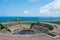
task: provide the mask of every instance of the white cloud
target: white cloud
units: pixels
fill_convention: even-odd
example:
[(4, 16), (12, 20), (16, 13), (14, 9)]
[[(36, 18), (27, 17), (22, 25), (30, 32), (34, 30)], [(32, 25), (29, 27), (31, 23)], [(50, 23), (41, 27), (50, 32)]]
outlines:
[(29, 13), (29, 11), (24, 11), (24, 13)]
[(60, 17), (60, 0), (54, 0), (54, 1), (40, 8), (40, 14), (41, 16), (50, 17)]

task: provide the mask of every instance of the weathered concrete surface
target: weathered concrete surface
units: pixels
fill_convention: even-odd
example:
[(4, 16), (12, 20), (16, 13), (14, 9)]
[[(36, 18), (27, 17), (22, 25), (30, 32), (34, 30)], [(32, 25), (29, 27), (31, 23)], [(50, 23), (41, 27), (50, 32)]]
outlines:
[[(0, 40), (60, 40), (60, 37), (56, 38), (54, 38), (47, 36), (29, 36), (25, 37), (27, 36), (23, 37), (18, 36), (16, 37), (17, 36), (12, 36), (0, 35)], [(57, 25), (57, 33), (60, 33), (60, 25)]]

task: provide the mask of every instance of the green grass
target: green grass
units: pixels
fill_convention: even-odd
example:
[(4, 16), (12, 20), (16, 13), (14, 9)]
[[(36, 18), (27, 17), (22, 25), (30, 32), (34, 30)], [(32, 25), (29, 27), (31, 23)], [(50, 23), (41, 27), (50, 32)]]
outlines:
[(37, 23), (32, 23), (30, 27), (31, 30), (34, 25), (39, 25), (39, 22), (35, 22)]
[[(0, 23), (4, 23), (11, 22), (34, 22), (34, 23), (38, 22), (38, 21), (34, 21), (22, 20), (8, 20), (10, 21), (0, 22)], [(41, 21), (39, 21), (39, 22), (40, 22)]]
[(6, 30), (10, 32), (12, 31), (0, 23), (0, 30), (6, 29)]
[(54, 28), (55, 27), (44, 26), (42, 26), (50, 30), (53, 30)]
[(38, 25), (48, 29), (51, 30), (53, 30), (55, 28), (50, 25), (40, 25), (40, 22), (35, 22), (37, 23), (32, 23), (30, 27), (31, 30), (34, 25)]
[(55, 22), (51, 22), (49, 23), (60, 24), (60, 21), (53, 21)]
[(6, 28), (7, 27), (4, 27), (0, 22), (0, 30), (2, 30)]

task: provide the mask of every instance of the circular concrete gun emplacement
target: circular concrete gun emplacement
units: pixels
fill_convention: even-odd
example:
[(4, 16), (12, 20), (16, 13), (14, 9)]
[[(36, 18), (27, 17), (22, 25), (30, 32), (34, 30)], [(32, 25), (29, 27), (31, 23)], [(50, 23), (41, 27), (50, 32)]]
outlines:
[[(57, 36), (58, 35), (50, 32), (55, 29), (54, 28), (54, 27), (48, 24), (37, 23), (33, 23), (34, 25), (31, 26), (32, 23), (31, 23), (27, 22), (29, 23), (25, 22), (21, 23), (23, 22), (19, 23), (21, 24), (15, 23), (11, 23), (5, 24), (1, 24), (0, 27), (4, 27), (2, 28), (4, 29), (0, 30), (0, 34), (2, 35), (9, 36), (18, 36), (22, 37), (31, 36), (48, 36), (53, 37), (53, 38)], [(12, 24), (13, 24), (13, 25), (12, 26)]]

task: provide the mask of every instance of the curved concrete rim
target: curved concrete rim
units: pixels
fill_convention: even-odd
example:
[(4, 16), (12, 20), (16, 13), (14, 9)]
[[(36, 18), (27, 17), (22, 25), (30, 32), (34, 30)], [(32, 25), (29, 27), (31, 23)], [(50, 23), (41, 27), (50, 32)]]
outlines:
[(9, 35), (8, 33), (8, 35), (1, 33), (0, 34), (0, 35), (7, 36), (11, 36), (16, 37), (20, 36), (21, 37), (33, 36), (43, 36), (47, 34), (44, 33), (40, 34), (36, 34), (26, 35)]

